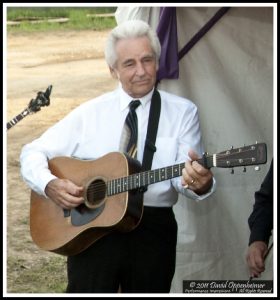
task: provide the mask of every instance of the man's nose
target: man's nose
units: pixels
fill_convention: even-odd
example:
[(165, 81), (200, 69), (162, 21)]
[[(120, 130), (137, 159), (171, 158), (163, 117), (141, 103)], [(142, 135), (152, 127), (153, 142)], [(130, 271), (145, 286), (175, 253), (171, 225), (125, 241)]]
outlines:
[(136, 64), (136, 73), (139, 77), (140, 76), (144, 75), (146, 71), (145, 70), (144, 65), (140, 62)]

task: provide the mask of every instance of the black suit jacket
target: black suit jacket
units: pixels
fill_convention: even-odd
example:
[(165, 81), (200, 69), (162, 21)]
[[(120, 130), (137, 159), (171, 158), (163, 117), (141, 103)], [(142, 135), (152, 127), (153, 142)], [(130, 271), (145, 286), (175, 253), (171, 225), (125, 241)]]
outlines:
[(249, 227), (251, 231), (249, 239), (249, 245), (255, 241), (263, 241), (268, 244), (271, 234), (273, 227), (273, 158), (271, 162), (270, 168), (260, 187), (259, 191), (255, 192), (255, 203), (253, 207), (253, 211), (249, 217), (248, 220)]

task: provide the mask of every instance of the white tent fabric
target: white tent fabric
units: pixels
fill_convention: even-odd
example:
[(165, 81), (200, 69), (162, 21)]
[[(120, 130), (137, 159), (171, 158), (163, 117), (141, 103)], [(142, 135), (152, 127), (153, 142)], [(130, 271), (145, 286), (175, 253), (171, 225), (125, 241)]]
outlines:
[[(171, 289), (172, 293), (182, 293), (183, 280), (247, 280), (249, 276), (245, 259), (249, 236), (248, 217), (252, 210), (254, 199), (254, 193), (259, 187), (269, 167), (273, 154), (273, 7), (232, 7), (191, 50), (179, 63), (179, 79), (162, 80), (158, 88), (188, 98), (198, 106), (205, 149), (210, 153), (215, 153), (228, 149), (264, 141), (267, 145), (268, 163), (261, 166), (261, 170), (256, 172), (254, 167), (248, 167), (245, 173), (242, 168), (236, 168), (234, 175), (230, 174), (230, 169), (213, 168), (212, 170), (217, 181), (217, 191), (208, 199), (198, 202), (180, 196), (174, 208), (179, 227), (176, 270)], [(179, 51), (190, 39), (215, 13), (220, 7), (176, 7)], [(141, 19), (150, 23), (153, 28), (157, 28), (160, 7), (119, 7), (115, 14), (118, 23), (128, 19)], [(275, 254), (271, 253), (266, 260), (266, 270), (260, 279), (273, 280)]]

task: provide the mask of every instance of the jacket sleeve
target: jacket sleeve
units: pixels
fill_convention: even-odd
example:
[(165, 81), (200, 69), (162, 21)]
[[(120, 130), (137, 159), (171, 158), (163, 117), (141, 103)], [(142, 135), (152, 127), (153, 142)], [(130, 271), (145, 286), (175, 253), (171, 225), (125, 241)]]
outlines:
[(249, 245), (255, 241), (263, 241), (268, 244), (271, 234), (273, 227), (273, 159), (272, 159), (269, 171), (263, 181), (259, 190), (255, 194), (255, 201), (252, 212), (248, 219), (248, 222), (250, 230)]

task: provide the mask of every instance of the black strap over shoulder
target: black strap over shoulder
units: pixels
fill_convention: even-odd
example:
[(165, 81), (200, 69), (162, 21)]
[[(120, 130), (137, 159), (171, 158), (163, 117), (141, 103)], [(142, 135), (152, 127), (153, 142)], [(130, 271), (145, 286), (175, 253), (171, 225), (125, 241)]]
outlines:
[(150, 170), (152, 165), (153, 156), (156, 151), (155, 141), (156, 141), (157, 132), (160, 115), (161, 105), (161, 100), (159, 92), (155, 89), (152, 98), (149, 116), (147, 132), (144, 151), (143, 157), (142, 166), (143, 171)]

